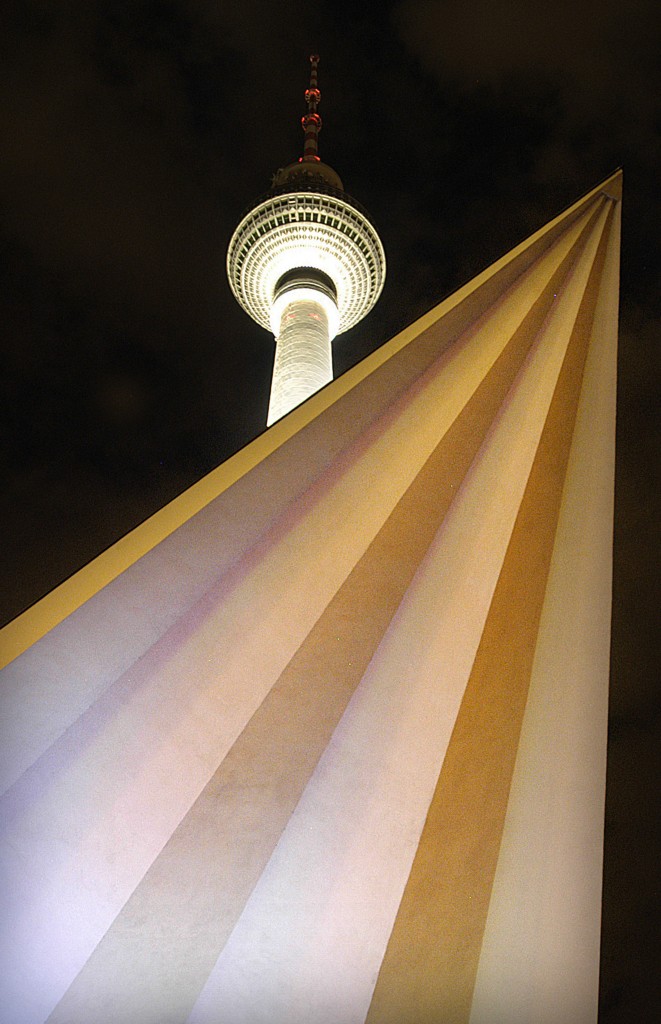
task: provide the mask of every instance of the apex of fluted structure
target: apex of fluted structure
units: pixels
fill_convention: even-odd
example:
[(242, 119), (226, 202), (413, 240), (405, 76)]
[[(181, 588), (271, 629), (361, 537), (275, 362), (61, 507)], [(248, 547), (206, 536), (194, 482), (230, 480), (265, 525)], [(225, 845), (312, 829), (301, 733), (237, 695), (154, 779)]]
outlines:
[(370, 311), (381, 292), (385, 277), (385, 255), (378, 235), (368, 215), (345, 193), (342, 179), (318, 154), (318, 137), (322, 124), (318, 108), (321, 96), (317, 73), (319, 57), (312, 55), (309, 87), (305, 91), (307, 113), (302, 117), (304, 152), (301, 158), (276, 172), (268, 197), (259, 201), (244, 217), (233, 234), (228, 250), (227, 269), (231, 289), (244, 310), (257, 322), (275, 334), (276, 348), (268, 424), (277, 420), (333, 379), (331, 343), (335, 335), (352, 327)]
[(198, 1024), (219, 1020), (304, 1024), (451, 1021), (458, 1023), (596, 1021), (607, 729), (620, 223), (620, 174), (612, 176), (106, 551), (1, 631), (0, 864), (5, 885), (0, 1003), (12, 1024)]

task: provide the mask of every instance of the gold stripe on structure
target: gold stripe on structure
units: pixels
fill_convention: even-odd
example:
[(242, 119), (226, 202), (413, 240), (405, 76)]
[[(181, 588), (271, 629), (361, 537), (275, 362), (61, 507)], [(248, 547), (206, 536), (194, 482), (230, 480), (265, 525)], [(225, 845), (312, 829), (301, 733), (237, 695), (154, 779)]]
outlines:
[(533, 660), (589, 340), (612, 217), (610, 209), (565, 356), (468, 683), (382, 965), (367, 1018), (367, 1024), (464, 1024), (468, 1021), (481, 944), (497, 860)]
[[(134, 1024), (138, 1012), (140, 1024), (185, 1021), (242, 911), (352, 695), (366, 669), (521, 366), (581, 245), (580, 240), (561, 264), (491, 368), (309, 634), (50, 1017), (51, 1024), (106, 1024), (99, 1007), (112, 995), (107, 1024)], [(587, 237), (592, 218), (580, 238)]]

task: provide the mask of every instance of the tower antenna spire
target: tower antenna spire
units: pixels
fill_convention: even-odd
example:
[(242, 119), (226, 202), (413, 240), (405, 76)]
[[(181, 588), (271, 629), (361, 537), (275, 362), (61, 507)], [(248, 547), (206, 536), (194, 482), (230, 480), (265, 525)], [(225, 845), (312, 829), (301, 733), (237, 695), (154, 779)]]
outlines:
[(319, 61), (318, 55), (310, 55), (310, 61), (311, 67), (309, 88), (305, 92), (305, 98), (307, 106), (307, 113), (302, 117), (301, 121), (304, 132), (304, 154), (299, 162), (319, 162), (318, 149), (318, 135), (322, 125), (322, 119), (317, 110), (321, 96), (317, 79), (317, 69)]

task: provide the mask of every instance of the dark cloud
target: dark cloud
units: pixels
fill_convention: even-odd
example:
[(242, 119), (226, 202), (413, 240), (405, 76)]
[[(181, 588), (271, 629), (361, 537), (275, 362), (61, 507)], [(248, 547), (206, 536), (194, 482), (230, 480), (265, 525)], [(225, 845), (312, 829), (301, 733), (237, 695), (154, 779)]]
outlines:
[(549, 4), (541, 0), (514, 3), (509, 0), (406, 0), (395, 7), (394, 20), (405, 42), (431, 72), (445, 79), (454, 79), (469, 87), (481, 81), (497, 83), (519, 72), (559, 85), (577, 121), (584, 113), (591, 117), (597, 107), (607, 116), (621, 104), (637, 101), (629, 116), (645, 118), (655, 101), (650, 93), (650, 79), (658, 79), (658, 44), (661, 33), (654, 0), (635, 0), (626, 6), (614, 0), (584, 0), (579, 4), (566, 0)]
[[(637, 271), (625, 280), (627, 297), (631, 288), (645, 294), (655, 283), (645, 264), (644, 253), (661, 227), (661, 211), (657, 185), (661, 154), (661, 20), (654, 0), (641, 0), (625, 5), (615, 1), (574, 3), (564, 0), (549, 5), (542, 0), (514, 4), (508, 0), (406, 0), (394, 8), (393, 19), (405, 47), (440, 90), (478, 100), (485, 115), (493, 118), (502, 140), (499, 154), (495, 154), (492, 172), (513, 184), (517, 180), (516, 169), (501, 158), (506, 149), (522, 153), (522, 139), (512, 134), (504, 113), (517, 111), (542, 129), (534, 134), (524, 133), (524, 148), (531, 145), (528, 166), (519, 166), (520, 203), (546, 196), (561, 204), (568, 190), (579, 191), (619, 165), (624, 167), (627, 191), (625, 205), (625, 244)], [(485, 175), (492, 170), (485, 160)]]

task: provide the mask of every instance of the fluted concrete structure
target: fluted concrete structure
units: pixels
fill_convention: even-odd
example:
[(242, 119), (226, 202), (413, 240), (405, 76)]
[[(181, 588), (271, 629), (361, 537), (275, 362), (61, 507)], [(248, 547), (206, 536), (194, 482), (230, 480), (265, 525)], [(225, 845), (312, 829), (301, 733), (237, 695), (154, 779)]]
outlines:
[(2, 875), (6, 889), (0, 1005), (11, 1024), (141, 1024), (419, 1022), (578, 1024), (596, 1020), (609, 645), (620, 192), (617, 174), (271, 429), (2, 631), (3, 812)]

